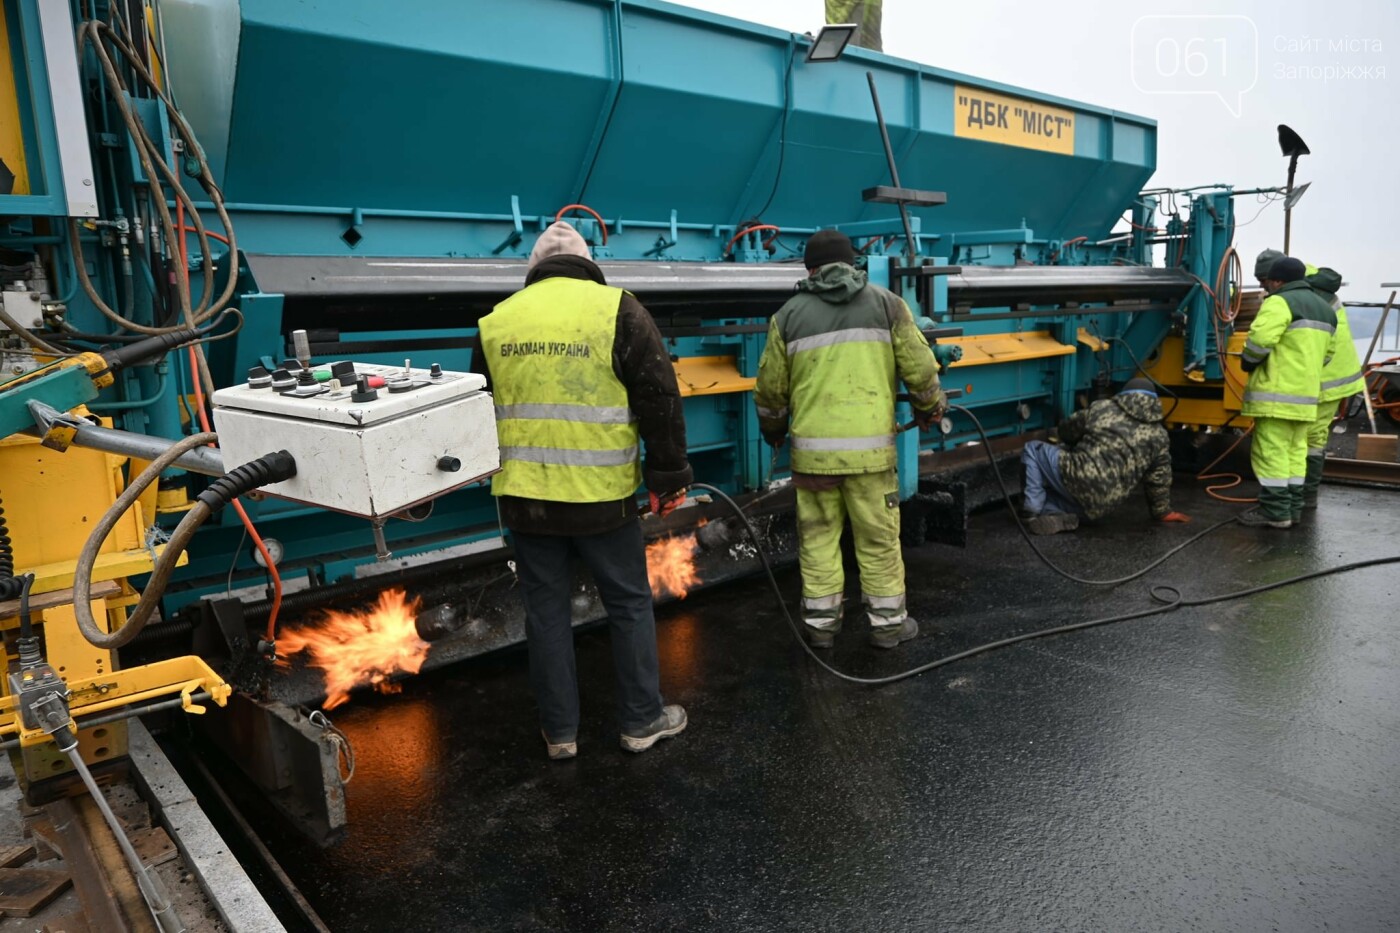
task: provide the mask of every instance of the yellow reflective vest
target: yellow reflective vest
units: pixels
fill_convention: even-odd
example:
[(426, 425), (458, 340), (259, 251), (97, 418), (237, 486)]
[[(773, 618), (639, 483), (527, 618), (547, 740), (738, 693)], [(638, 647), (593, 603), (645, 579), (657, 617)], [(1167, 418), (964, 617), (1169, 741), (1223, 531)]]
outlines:
[(1344, 305), (1336, 293), (1341, 284), (1341, 276), (1329, 268), (1320, 269), (1309, 264), (1305, 268), (1307, 282), (1329, 300), (1337, 321), (1335, 353), (1325, 365), (1322, 373), (1319, 397), (1320, 404), (1334, 402), (1365, 391), (1365, 385), (1361, 361), (1350, 330)]
[(1324, 365), (1334, 355), (1336, 347), (1336, 318), (1328, 300), (1302, 280), (1285, 284), (1263, 302), (1250, 330), (1242, 355), (1243, 361), (1251, 370), (1241, 409), (1243, 416), (1267, 417), (1310, 422), (1315, 420)]
[(492, 480), (492, 493), (531, 499), (580, 503), (613, 501), (634, 495), (641, 482), (638, 427), (629, 406), (626, 389), (613, 371), (613, 349), (622, 290), (579, 279), (553, 277), (536, 282), (500, 304), (479, 322), (479, 334), (493, 385), (502, 469)]
[(942, 399), (935, 356), (902, 299), (868, 282), (866, 274), (842, 263), (831, 263), (800, 283), (798, 293), (773, 317), (755, 388), (755, 401), (762, 430), (772, 436), (791, 431), (791, 468), (798, 473), (841, 475), (881, 472), (896, 467), (896, 426), (894, 412), (898, 381), (903, 379), (916, 409), (928, 411)]

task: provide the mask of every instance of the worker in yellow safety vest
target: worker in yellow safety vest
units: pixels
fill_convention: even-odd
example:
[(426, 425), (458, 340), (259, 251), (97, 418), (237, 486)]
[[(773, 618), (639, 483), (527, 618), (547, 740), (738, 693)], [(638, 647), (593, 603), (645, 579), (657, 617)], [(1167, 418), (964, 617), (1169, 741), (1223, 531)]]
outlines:
[[(503, 523), (510, 531), (525, 610), (530, 672), (549, 758), (559, 760), (575, 757), (580, 712), (572, 635), (573, 555), (589, 568), (609, 618), (623, 748), (637, 753), (685, 729), (685, 709), (662, 701), (654, 620), (636, 493), (644, 477), (654, 510), (663, 515), (678, 506), (692, 480), (680, 396), (670, 358), (653, 318), (634, 296), (607, 285), (582, 236), (567, 223), (557, 222), (541, 234), (529, 258), (525, 286), (479, 321), (480, 351), (472, 368), (488, 376), (495, 401), (502, 470), (491, 480)], [(646, 441), (646, 471), (639, 464), (639, 442)]]
[(1241, 413), (1255, 420), (1251, 460), (1260, 487), (1259, 506), (1240, 516), (1241, 523), (1252, 526), (1287, 529), (1302, 519), (1307, 468), (1308, 434), (1317, 418), (1323, 370), (1337, 351), (1336, 317), (1330, 301), (1305, 281), (1306, 269), (1302, 262), (1289, 256), (1276, 259), (1260, 281), (1269, 295), (1261, 305), (1242, 352), (1242, 368), (1249, 373)]
[[(1308, 431), (1304, 510), (1316, 508), (1331, 427), (1337, 416), (1340, 403), (1366, 390), (1362, 364), (1350, 331), (1345, 306), (1337, 294), (1342, 284), (1342, 276), (1331, 268), (1305, 264), (1305, 281), (1329, 301), (1337, 320), (1335, 353), (1322, 371), (1317, 414)], [(1268, 248), (1259, 254), (1255, 270), (1256, 278), (1263, 280), (1270, 264), (1283, 254)]]
[(906, 612), (904, 567), (899, 542), (900, 521), (895, 441), (897, 431), (894, 409), (899, 379), (908, 389), (919, 425), (926, 430), (941, 420), (946, 407), (934, 355), (903, 300), (868, 281), (866, 273), (854, 268), (855, 252), (847, 235), (826, 229), (809, 238), (804, 259), (810, 275), (772, 319), (754, 393), (761, 428), (766, 441), (776, 448), (791, 434), (791, 466), (796, 495), (804, 621), (812, 647), (830, 647), (842, 626), (844, 581), (840, 541), (847, 518), (852, 527), (864, 606), (871, 626), (871, 644), (889, 649), (918, 635), (918, 625)]

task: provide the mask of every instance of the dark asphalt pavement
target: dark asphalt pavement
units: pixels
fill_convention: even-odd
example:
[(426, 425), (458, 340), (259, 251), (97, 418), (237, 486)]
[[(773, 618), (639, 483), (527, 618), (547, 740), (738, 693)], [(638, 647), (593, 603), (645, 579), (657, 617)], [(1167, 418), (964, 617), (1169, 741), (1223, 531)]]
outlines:
[[(795, 647), (763, 581), (746, 581), (662, 610), (658, 622), (664, 688), (690, 711), (690, 730), (638, 757), (618, 748), (606, 631), (577, 637), (584, 710), (579, 759), (563, 765), (546, 761), (528, 691), (524, 651), (512, 650), (413, 679), (397, 697), (359, 696), (335, 717), (357, 750), (347, 841), (322, 853), (252, 813), (278, 857), (332, 930), (1087, 930), (1372, 931), (1400, 926), (1400, 567), (1390, 566), (1298, 585), (1256, 598), (1029, 643), (880, 689), (852, 687), (821, 673)], [(849, 620), (832, 658), (846, 671), (881, 675), (1013, 633), (1148, 606), (1147, 586), (1166, 581), (1197, 597), (1400, 550), (1400, 495), (1328, 486), (1311, 526), (1286, 533), (1229, 526), (1141, 581), (1105, 593), (1063, 582), (1038, 565), (1001, 511), (975, 516), (968, 548), (907, 551), (910, 611), (924, 623), (919, 639), (878, 657)], [(1051, 555), (1081, 574), (1111, 576), (1133, 569), (1228, 511), (1195, 491), (1179, 490), (1174, 505), (1196, 516), (1195, 526), (1151, 526), (1136, 499), (1113, 522), (1045, 541)], [(796, 603), (797, 573), (786, 570), (779, 580)]]

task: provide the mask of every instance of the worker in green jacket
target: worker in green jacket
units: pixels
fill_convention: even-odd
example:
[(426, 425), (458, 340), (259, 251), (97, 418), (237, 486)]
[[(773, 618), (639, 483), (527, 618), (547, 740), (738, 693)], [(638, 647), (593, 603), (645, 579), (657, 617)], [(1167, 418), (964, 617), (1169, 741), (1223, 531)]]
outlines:
[(1260, 488), (1259, 506), (1240, 517), (1245, 525), (1285, 529), (1302, 519), (1309, 428), (1316, 421), (1322, 373), (1337, 349), (1336, 318), (1329, 301), (1305, 281), (1305, 264), (1291, 257), (1276, 259), (1262, 282), (1269, 295), (1261, 305), (1242, 353), (1242, 368), (1249, 373), (1241, 413), (1255, 420), (1251, 460)]
[(844, 582), (840, 540), (847, 518), (852, 526), (864, 605), (871, 627), (871, 643), (889, 649), (918, 635), (918, 625), (906, 612), (904, 568), (900, 549), (895, 406), (898, 381), (903, 380), (912, 401), (917, 422), (925, 429), (940, 421), (947, 405), (939, 384), (936, 359), (903, 300), (869, 281), (856, 267), (853, 247), (847, 235), (826, 229), (810, 237), (804, 256), (809, 275), (772, 320), (754, 394), (763, 437), (776, 449), (791, 433), (791, 467), (796, 494), (804, 620), (812, 647), (830, 647), (842, 626)]
[[(1305, 263), (1305, 281), (1329, 302), (1337, 320), (1335, 353), (1322, 371), (1317, 414), (1308, 431), (1306, 471), (1304, 489), (1304, 509), (1316, 509), (1331, 425), (1336, 418), (1340, 403), (1365, 390), (1365, 382), (1361, 364), (1348, 323), (1345, 306), (1337, 294), (1342, 284), (1342, 276), (1330, 267), (1318, 267)], [(1267, 249), (1259, 255), (1255, 268), (1256, 278), (1263, 282), (1273, 262), (1283, 256), (1277, 250)]]

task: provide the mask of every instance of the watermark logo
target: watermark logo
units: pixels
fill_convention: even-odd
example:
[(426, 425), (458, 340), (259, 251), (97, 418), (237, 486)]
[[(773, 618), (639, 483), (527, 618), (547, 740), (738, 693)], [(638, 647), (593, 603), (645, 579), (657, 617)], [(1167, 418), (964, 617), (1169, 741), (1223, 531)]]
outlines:
[(1241, 116), (1243, 96), (1256, 86), (1258, 78), (1259, 49), (1258, 30), (1253, 20), (1243, 15), (1149, 15), (1139, 18), (1133, 25), (1131, 37), (1131, 73), (1134, 86), (1141, 92), (1151, 94), (1202, 94), (1216, 96), (1235, 117)]

